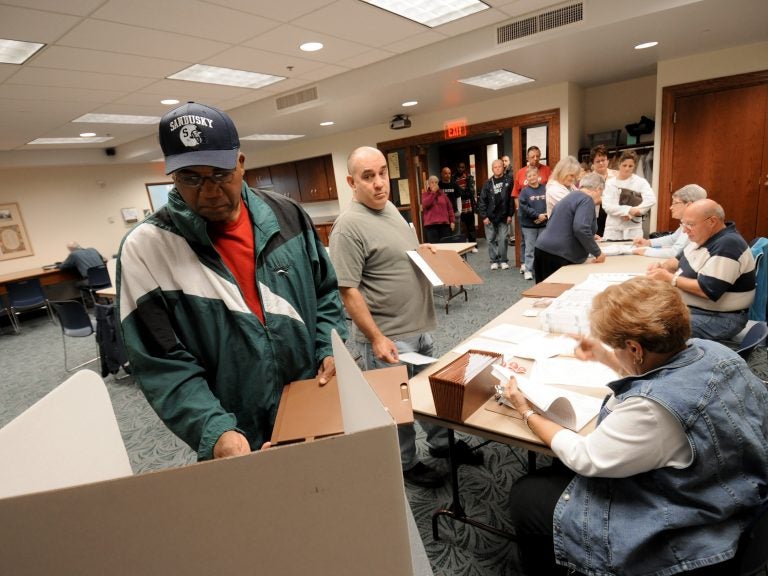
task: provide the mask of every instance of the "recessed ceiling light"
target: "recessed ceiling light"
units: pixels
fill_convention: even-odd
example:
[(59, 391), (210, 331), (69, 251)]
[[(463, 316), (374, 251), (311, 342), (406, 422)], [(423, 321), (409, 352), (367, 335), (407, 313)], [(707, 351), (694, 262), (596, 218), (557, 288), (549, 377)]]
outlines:
[(160, 101), (161, 104), (166, 105), (174, 105), (179, 104), (180, 101), (176, 99), (164, 99)]
[(419, 23), (429, 27), (435, 27), (489, 8), (490, 6), (478, 0), (362, 0), (365, 2)]
[(181, 80), (205, 83), (258, 89), (285, 79), (285, 77), (219, 67), (196, 64), (167, 77), (169, 79)]
[(295, 139), (299, 138), (304, 137), (304, 135), (292, 134), (253, 134), (248, 136), (239, 138), (242, 140), (265, 141), (282, 141)]
[(502, 69), (492, 72), (464, 79), (460, 79), (459, 82), (484, 88), (494, 90), (498, 90), (535, 81), (533, 79)]
[(3, 39), (0, 39), (0, 63), (18, 64), (22, 64), (46, 44)]
[(321, 126), (329, 126), (334, 125), (334, 122), (332, 121), (325, 121), (320, 123)]
[(402, 106), (405, 107), (409, 107), (414, 106), (418, 104), (418, 101), (412, 100), (414, 101), (407, 101), (402, 103)]
[(300, 50), (307, 52), (312, 52), (321, 50), (325, 46), (320, 42), (307, 42), (300, 45)]
[(639, 44), (633, 47), (635, 48), (633, 49), (640, 50), (653, 47), (659, 44), (658, 43), (657, 41), (649, 41), (651, 42), (647, 42)]
[(160, 117), (154, 116), (123, 115), (117, 114), (105, 114), (89, 113), (71, 121), (78, 123), (101, 123), (124, 124), (156, 124), (160, 122)]
[(79, 134), (79, 136), (82, 138), (90, 138), (96, 136), (96, 133), (92, 132), (84, 132)]
[(27, 143), (29, 145), (70, 144), (102, 143), (114, 139), (111, 137), (95, 137), (85, 138), (79, 137), (75, 138), (71, 137), (69, 138), (38, 138)]

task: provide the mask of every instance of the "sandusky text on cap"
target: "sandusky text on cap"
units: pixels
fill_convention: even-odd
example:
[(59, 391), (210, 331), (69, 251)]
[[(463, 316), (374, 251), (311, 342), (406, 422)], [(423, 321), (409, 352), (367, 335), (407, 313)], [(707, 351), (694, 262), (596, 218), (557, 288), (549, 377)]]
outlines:
[(198, 125), (202, 124), (210, 128), (213, 128), (213, 120), (205, 117), (194, 115), (184, 115), (172, 120), (169, 125), (169, 128), (172, 133), (176, 129), (185, 125), (194, 124)]

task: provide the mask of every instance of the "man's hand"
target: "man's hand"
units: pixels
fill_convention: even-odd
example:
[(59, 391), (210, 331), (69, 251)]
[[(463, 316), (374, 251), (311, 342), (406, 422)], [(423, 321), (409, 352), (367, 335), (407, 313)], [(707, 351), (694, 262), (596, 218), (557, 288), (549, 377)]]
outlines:
[(399, 356), (395, 343), (383, 335), (372, 342), (372, 349), (375, 357), (388, 363), (393, 364), (397, 363), (399, 360)]
[(601, 254), (595, 257), (594, 263), (603, 263), (605, 262), (606, 256), (604, 252), (601, 252)]
[(251, 451), (250, 446), (246, 438), (240, 433), (234, 430), (230, 430), (223, 433), (219, 438), (214, 446), (213, 455), (214, 459), (225, 458), (249, 454)]
[(437, 252), (438, 248), (436, 248), (433, 244), (429, 243), (424, 243), (419, 246), (425, 248), (429, 249), (432, 254), (438, 253)]
[(669, 283), (671, 282), (674, 275), (673, 273), (661, 267), (657, 267), (648, 271), (647, 276), (651, 278)]
[(650, 240), (640, 237), (639, 238), (635, 238), (633, 241), (633, 246), (639, 247), (646, 246), (650, 246), (651, 244)]
[(486, 217), (486, 218), (483, 219), (483, 224), (485, 225), (489, 225), (490, 223), (490, 219)]
[(326, 384), (336, 373), (335, 362), (333, 356), (326, 356), (322, 361), (318, 369), (317, 376), (318, 382), (321, 386)]

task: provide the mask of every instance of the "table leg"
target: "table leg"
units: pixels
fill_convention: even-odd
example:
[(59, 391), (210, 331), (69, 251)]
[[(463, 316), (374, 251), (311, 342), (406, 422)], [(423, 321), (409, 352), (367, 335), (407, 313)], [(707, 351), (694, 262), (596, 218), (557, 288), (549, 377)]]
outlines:
[(455, 439), (454, 430), (449, 428), (448, 433), (451, 474), (452, 496), (452, 503), (446, 508), (442, 508), (433, 513), (432, 520), (433, 539), (440, 540), (438, 528), (438, 520), (440, 516), (446, 516), (453, 520), (461, 522), (487, 531), (511, 540), (517, 540), (515, 535), (471, 518), (467, 516), (462, 506), (459, 493), (458, 466), (455, 462), (454, 454), (455, 446)]

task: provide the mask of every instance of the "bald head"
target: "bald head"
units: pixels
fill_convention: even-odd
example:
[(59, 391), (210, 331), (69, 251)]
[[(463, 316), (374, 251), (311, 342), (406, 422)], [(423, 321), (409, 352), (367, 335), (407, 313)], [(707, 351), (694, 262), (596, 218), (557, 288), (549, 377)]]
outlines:
[(384, 209), (389, 199), (389, 193), (390, 189), (387, 162), (382, 152), (375, 148), (366, 146), (355, 149), (349, 156), (347, 162), (348, 173), (347, 181), (353, 192), (353, 199), (373, 210), (380, 210)]
[(71, 252), (72, 252), (81, 248), (79, 244), (79, 243), (72, 241), (67, 244), (67, 249)]
[(693, 202), (686, 208), (685, 213), (686, 216), (690, 215), (693, 219), (704, 219), (712, 217), (724, 224), (725, 218), (724, 210), (720, 204), (709, 198), (705, 198)]
[(352, 151), (348, 157), (347, 162), (347, 168), (349, 176), (354, 176), (354, 173), (363, 159), (369, 159), (376, 156), (382, 160), (385, 160), (383, 153), (375, 147), (367, 146), (362, 146)]

